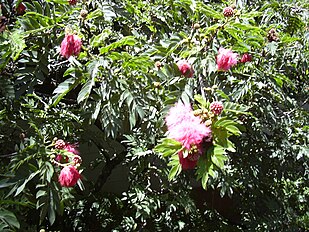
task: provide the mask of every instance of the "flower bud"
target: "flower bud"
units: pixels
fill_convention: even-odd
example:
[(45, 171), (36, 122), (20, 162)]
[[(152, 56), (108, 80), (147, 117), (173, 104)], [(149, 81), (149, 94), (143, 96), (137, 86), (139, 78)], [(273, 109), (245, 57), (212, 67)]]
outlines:
[(156, 66), (159, 70), (162, 66), (162, 65), (160, 61), (156, 61), (155, 64), (155, 68)]
[(80, 11), (80, 15), (82, 18), (86, 18), (88, 15), (88, 11), (83, 9)]
[(76, 5), (77, 1), (78, 0), (68, 0), (69, 4), (72, 5)]
[(212, 102), (210, 105), (210, 109), (215, 115), (219, 115), (221, 114), (223, 110), (223, 106), (222, 102)]
[(223, 14), (225, 17), (232, 17), (234, 14), (234, 9), (231, 7), (226, 7), (225, 9), (224, 7)]
[(199, 29), (200, 28), (200, 24), (199, 23), (195, 23), (193, 26), (194, 29)]
[(154, 87), (157, 88), (161, 87), (161, 83), (159, 82), (153, 82)]
[(194, 72), (192, 67), (189, 63), (188, 61), (184, 60), (179, 60), (177, 63), (178, 68), (182, 75), (183, 75), (188, 78), (194, 77), (193, 76)]

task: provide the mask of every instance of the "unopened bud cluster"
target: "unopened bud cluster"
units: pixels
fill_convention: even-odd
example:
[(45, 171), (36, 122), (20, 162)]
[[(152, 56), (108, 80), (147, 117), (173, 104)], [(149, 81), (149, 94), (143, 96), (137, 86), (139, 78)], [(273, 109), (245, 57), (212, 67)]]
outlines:
[(72, 5), (76, 5), (77, 1), (78, 0), (68, 0), (69, 4)]
[(222, 102), (212, 102), (210, 105), (210, 109), (215, 115), (219, 115), (221, 114), (223, 110), (223, 106)]
[(231, 7), (226, 7), (225, 9), (224, 7), (223, 13), (224, 17), (232, 17), (234, 14), (234, 9)]
[(277, 33), (275, 29), (273, 28), (269, 30), (267, 37), (269, 42), (274, 42), (272, 41), (276, 42), (279, 41), (279, 38)]

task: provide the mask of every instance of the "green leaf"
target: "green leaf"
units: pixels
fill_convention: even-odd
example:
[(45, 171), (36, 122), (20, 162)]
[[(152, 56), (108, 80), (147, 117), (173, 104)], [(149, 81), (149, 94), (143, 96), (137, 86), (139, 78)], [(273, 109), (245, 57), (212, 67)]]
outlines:
[(87, 99), (88, 98), (95, 83), (94, 79), (95, 77), (96, 76), (92, 75), (91, 76), (83, 86), (81, 90), (78, 95), (77, 100), (78, 103), (80, 103)]
[(17, 30), (12, 33), (10, 39), (12, 40), (10, 41), (11, 45), (12, 57), (15, 62), (18, 58), (20, 54), (26, 47), (26, 46), (23, 33), (19, 30)]
[(88, 14), (87, 17), (88, 21), (90, 19), (94, 19), (100, 17), (102, 17), (103, 13), (101, 10), (102, 9), (97, 9), (93, 11)]
[(101, 34), (93, 36), (90, 41), (92, 47), (97, 47), (102, 46), (102, 45), (104, 42), (112, 32), (111, 30), (107, 29), (105, 29)]
[(100, 53), (101, 55), (106, 53), (114, 49), (127, 45), (131, 46), (135, 45), (136, 41), (134, 37), (132, 36), (129, 36), (125, 37), (120, 40), (100, 49)]
[(231, 24), (233, 26), (242, 30), (242, 31), (251, 30), (255, 31), (259, 33), (262, 31), (259, 27), (253, 26), (249, 24), (240, 23), (236, 22), (235, 22)]
[(178, 163), (177, 165), (172, 167), (169, 173), (168, 178), (169, 181), (173, 180), (175, 177), (175, 176), (179, 175), (182, 169), (181, 170), (181, 166), (179, 162)]
[(166, 138), (165, 138), (160, 141), (160, 142), (154, 149), (155, 152), (160, 153), (165, 157), (170, 156), (176, 154), (182, 150), (182, 146), (179, 142), (172, 139)]
[(224, 167), (224, 161), (228, 159), (227, 158), (224, 154), (225, 154), (225, 148), (224, 148), (220, 146), (215, 146), (213, 150), (213, 153), (211, 155), (211, 160), (218, 168), (223, 169)]
[(48, 193), (44, 190), (39, 190), (36, 194), (36, 199), (40, 198), (40, 197), (48, 195), (46, 194)]
[(201, 95), (194, 95), (194, 100), (195, 100), (200, 104), (202, 108), (208, 108), (209, 102), (207, 102), (205, 98)]
[(46, 180), (50, 183), (54, 174), (54, 168), (50, 162), (46, 161), (45, 163), (46, 167)]
[(60, 102), (63, 97), (77, 86), (80, 82), (82, 78), (83, 77), (81, 77), (77, 79), (75, 78), (70, 78), (59, 84), (57, 88), (55, 89), (53, 93), (56, 94), (53, 98), (53, 102), (51, 106), (55, 106)]
[(217, 19), (223, 19), (224, 17), (225, 16), (221, 13), (219, 13), (216, 11), (210, 6), (203, 4), (198, 4), (199, 6), (199, 11), (207, 16)]
[(278, 47), (278, 43), (273, 41), (274, 42), (268, 43), (266, 47), (267, 47), (271, 55), (274, 56), (276, 53)]
[(125, 100), (128, 106), (129, 107), (130, 107), (132, 102), (133, 102), (134, 98), (134, 97), (131, 92), (127, 89), (121, 94), (119, 101), (119, 107), (120, 105), (120, 108)]
[(205, 172), (202, 177), (202, 180), (201, 181), (203, 189), (205, 189), (206, 191), (207, 187), (207, 182), (209, 178), (209, 174), (206, 172)]
[(48, 218), (51, 225), (55, 222), (56, 217), (56, 213), (54, 207), (55, 207), (54, 204), (55, 204), (53, 195), (53, 191), (51, 189), (50, 192), (49, 198), (50, 200), (48, 206), (49, 204), (48, 211)]
[(245, 112), (247, 111), (251, 108), (250, 107), (243, 105), (231, 102), (225, 102), (223, 103), (224, 107), (224, 112), (231, 112), (237, 114), (250, 114), (249, 112)]
[(31, 180), (38, 174), (40, 173), (40, 170), (37, 171), (31, 174), (30, 175), (23, 183), (22, 185), (18, 187), (14, 196), (16, 197), (18, 195), (23, 191), (27, 183)]
[(264, 13), (257, 11), (251, 11), (248, 13), (244, 13), (240, 14), (240, 17), (243, 18), (254, 18), (262, 15)]
[(230, 132), (235, 135), (239, 135), (242, 133), (240, 131), (236, 126), (232, 125), (227, 125), (225, 128)]
[(227, 127), (229, 125), (235, 125), (236, 123), (235, 121), (225, 118), (227, 117), (222, 117), (224, 118), (220, 118), (217, 122), (216, 120), (215, 124), (212, 126), (216, 128), (221, 128), (219, 127), (223, 128)]
[(4, 209), (0, 209), (0, 221), (4, 222), (6, 224), (10, 227), (14, 227), (18, 229), (20, 228), (20, 224), (17, 219), (15, 215), (15, 214), (10, 211)]

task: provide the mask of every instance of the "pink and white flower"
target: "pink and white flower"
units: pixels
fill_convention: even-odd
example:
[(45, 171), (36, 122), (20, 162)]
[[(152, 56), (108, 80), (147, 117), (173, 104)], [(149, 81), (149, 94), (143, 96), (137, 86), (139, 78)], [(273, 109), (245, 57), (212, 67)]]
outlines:
[(191, 65), (188, 61), (184, 60), (179, 60), (177, 63), (178, 68), (182, 75), (183, 75), (188, 78), (191, 78), (192, 77), (194, 73), (193, 69)]
[(237, 58), (238, 54), (237, 53), (233, 53), (230, 49), (226, 49), (221, 47), (219, 50), (219, 52), (216, 58), (217, 66), (218, 70), (222, 70), (226, 71), (230, 69), (233, 66), (237, 64)]
[(190, 169), (194, 168), (200, 155), (204, 153), (203, 144), (206, 140), (208, 141), (212, 137), (212, 133), (210, 128), (205, 125), (198, 116), (194, 116), (193, 111), (190, 105), (186, 105), (181, 103), (177, 103), (174, 107), (171, 108), (165, 120), (168, 127), (168, 136), (173, 139), (179, 142), (184, 146), (185, 152), (179, 152), (179, 161), (183, 169)]
[(69, 166), (65, 166), (61, 171), (58, 180), (61, 186), (66, 187), (73, 187), (81, 177), (80, 173), (78, 171), (74, 166), (70, 165)]
[(75, 56), (79, 55), (79, 54), (81, 50), (82, 42), (80, 38), (77, 35), (73, 34), (67, 34), (61, 44), (61, 49), (60, 54), (64, 57), (68, 59), (70, 56), (75, 55)]
[(243, 55), (240, 61), (242, 63), (251, 62), (252, 60), (252, 56), (250, 54), (247, 53), (243, 54)]
[(165, 119), (169, 131), (173, 129), (172, 128), (184, 122), (184, 121), (188, 121), (194, 116), (193, 113), (191, 106), (189, 104), (177, 103), (176, 102), (175, 106), (171, 107)]
[(64, 147), (63, 148), (63, 149), (76, 155), (79, 155), (79, 151), (75, 148), (79, 145), (75, 144), (66, 143)]
[(64, 140), (60, 139), (58, 139), (55, 143), (55, 148), (58, 149), (63, 149), (64, 148), (66, 144)]

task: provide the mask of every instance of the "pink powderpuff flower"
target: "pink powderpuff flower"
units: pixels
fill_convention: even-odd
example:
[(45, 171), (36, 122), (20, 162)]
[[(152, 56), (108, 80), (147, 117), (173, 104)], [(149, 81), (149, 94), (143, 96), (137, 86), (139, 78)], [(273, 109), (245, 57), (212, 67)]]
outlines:
[(175, 141), (181, 142), (186, 149), (189, 150), (191, 149), (191, 145), (199, 146), (203, 141), (204, 137), (211, 137), (211, 132), (210, 128), (203, 123), (201, 123), (201, 118), (197, 116), (194, 116), (192, 109), (190, 105), (185, 105), (181, 103), (177, 103), (175, 106), (170, 109), (168, 114), (165, 120), (168, 127), (168, 134), (170, 138), (177, 140)]
[(63, 149), (76, 155), (79, 155), (79, 151), (75, 148), (79, 145), (75, 144), (66, 143), (64, 147), (63, 148)]
[(176, 103), (174, 107), (171, 107), (165, 119), (168, 130), (172, 130), (172, 128), (180, 124), (185, 121), (189, 121), (194, 117), (192, 109), (190, 105), (189, 104), (177, 103)]
[(214, 103), (213, 101), (210, 105), (210, 109), (215, 115), (219, 115), (221, 114), (223, 110), (223, 106), (222, 102), (215, 101)]
[(74, 166), (70, 165), (69, 166), (65, 166), (61, 171), (58, 180), (61, 186), (66, 187), (73, 187), (81, 177), (80, 173), (78, 171)]
[(170, 109), (168, 114), (165, 120), (168, 127), (168, 134), (170, 138), (177, 140), (175, 141), (181, 142), (186, 149), (189, 150), (191, 149), (191, 145), (199, 146), (203, 141), (204, 137), (211, 137), (211, 132), (210, 128), (203, 123), (201, 123), (201, 118), (197, 116), (194, 116), (191, 106), (180, 103), (178, 103)]
[(184, 60), (179, 60), (177, 63), (177, 65), (181, 74), (188, 78), (191, 78), (193, 76), (194, 72), (192, 67), (189, 63), (188, 61)]
[[(201, 118), (197, 116), (194, 116), (193, 111), (190, 105), (186, 105), (182, 103), (178, 103), (173, 107), (171, 108), (165, 120), (168, 127), (168, 137), (174, 139), (182, 144), (187, 151), (185, 158), (183, 152), (179, 152), (179, 161), (182, 166), (182, 169), (191, 169), (195, 167), (198, 159), (204, 152), (204, 148), (203, 146), (204, 142), (210, 141), (212, 137), (212, 133), (211, 129), (201, 122)], [(194, 153), (192, 154), (193, 150), (190, 148), (194, 148)]]
[(61, 49), (60, 54), (66, 58), (68, 58), (73, 55), (79, 55), (79, 54), (81, 50), (82, 42), (80, 38), (77, 35), (73, 34), (67, 34), (61, 44)]
[(250, 54), (247, 53), (243, 54), (243, 55), (240, 61), (242, 63), (251, 62), (252, 60), (252, 56)]
[(219, 52), (216, 58), (217, 66), (218, 70), (222, 70), (226, 71), (230, 69), (233, 66), (237, 64), (237, 58), (238, 54), (236, 53), (234, 53), (229, 49), (220, 48), (219, 51)]
[(180, 124), (176, 126), (171, 130), (168, 133), (169, 137), (179, 142), (188, 150), (190, 150), (193, 145), (197, 146), (200, 153), (203, 153), (201, 144), (203, 143), (204, 139), (211, 137), (211, 129), (204, 124), (199, 121), (201, 120), (197, 117), (193, 117), (196, 118), (191, 120)]

